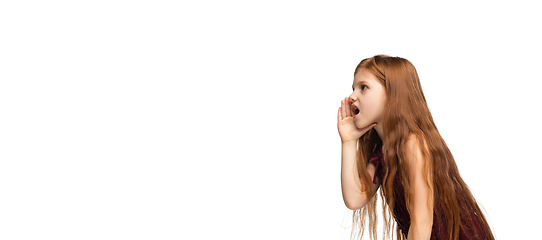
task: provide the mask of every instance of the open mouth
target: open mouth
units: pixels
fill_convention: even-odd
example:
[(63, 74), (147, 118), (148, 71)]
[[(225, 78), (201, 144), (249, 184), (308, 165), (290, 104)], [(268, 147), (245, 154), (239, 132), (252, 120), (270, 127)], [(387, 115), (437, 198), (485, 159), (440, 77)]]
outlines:
[(352, 112), (354, 117), (359, 114), (359, 109), (356, 107), (358, 106), (352, 105)]

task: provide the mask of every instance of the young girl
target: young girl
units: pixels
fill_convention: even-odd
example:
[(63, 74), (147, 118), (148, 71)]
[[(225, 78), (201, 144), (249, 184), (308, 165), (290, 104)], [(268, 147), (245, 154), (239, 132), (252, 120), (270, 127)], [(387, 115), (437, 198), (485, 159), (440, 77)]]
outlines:
[(383, 206), (385, 235), (389, 235), (392, 224), (391, 215), (395, 220), (397, 238), (402, 239), (495, 239), (481, 210), (459, 173), (452, 154), (438, 131), (426, 102), (415, 67), (407, 59), (378, 55), (361, 61), (354, 73), (353, 93), (342, 101), (338, 113), (338, 128), (342, 143), (342, 158), (341, 177), (343, 200), (349, 209), (354, 210), (353, 229), (358, 226), (363, 237), (366, 216), (369, 220), (370, 236), (376, 240), (376, 192), (380, 187)]

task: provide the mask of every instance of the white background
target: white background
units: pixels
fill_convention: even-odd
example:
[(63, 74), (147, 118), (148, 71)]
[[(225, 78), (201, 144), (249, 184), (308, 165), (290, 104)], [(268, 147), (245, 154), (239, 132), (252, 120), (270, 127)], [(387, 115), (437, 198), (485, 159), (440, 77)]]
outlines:
[(336, 128), (336, 112), (342, 98), (350, 94), (354, 68), (363, 59), (379, 53), (408, 58), (417, 68), (428, 103), (440, 132), (453, 153), (462, 176), (487, 214), (497, 239), (533, 239), (539, 236), (540, 197), (540, 102), (541, 61), (540, 8), (536, 3), (455, 2), (450, 4), (422, 3), (391, 3), (379, 4), (357, 1), (47, 1), (2, 1), (0, 9), (0, 239), (349, 239), (352, 213), (343, 204), (340, 187), (340, 141)]

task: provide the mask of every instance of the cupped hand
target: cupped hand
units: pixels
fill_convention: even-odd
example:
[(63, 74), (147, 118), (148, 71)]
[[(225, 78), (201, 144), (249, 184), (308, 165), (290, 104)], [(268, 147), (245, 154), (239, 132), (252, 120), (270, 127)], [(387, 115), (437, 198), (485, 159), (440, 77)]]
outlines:
[(358, 128), (355, 124), (351, 107), (352, 103), (349, 98), (345, 98), (345, 99), (341, 101), (341, 106), (338, 110), (338, 122), (337, 124), (342, 143), (353, 142), (357, 141), (360, 137), (372, 128), (378, 124), (374, 123), (364, 128)]

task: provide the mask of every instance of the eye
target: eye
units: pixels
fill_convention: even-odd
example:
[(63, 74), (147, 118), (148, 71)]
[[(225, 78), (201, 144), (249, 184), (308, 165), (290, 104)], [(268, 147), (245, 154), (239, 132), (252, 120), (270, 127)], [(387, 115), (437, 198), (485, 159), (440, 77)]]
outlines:
[(361, 85), (361, 90), (364, 90), (368, 88), (366, 85)]

